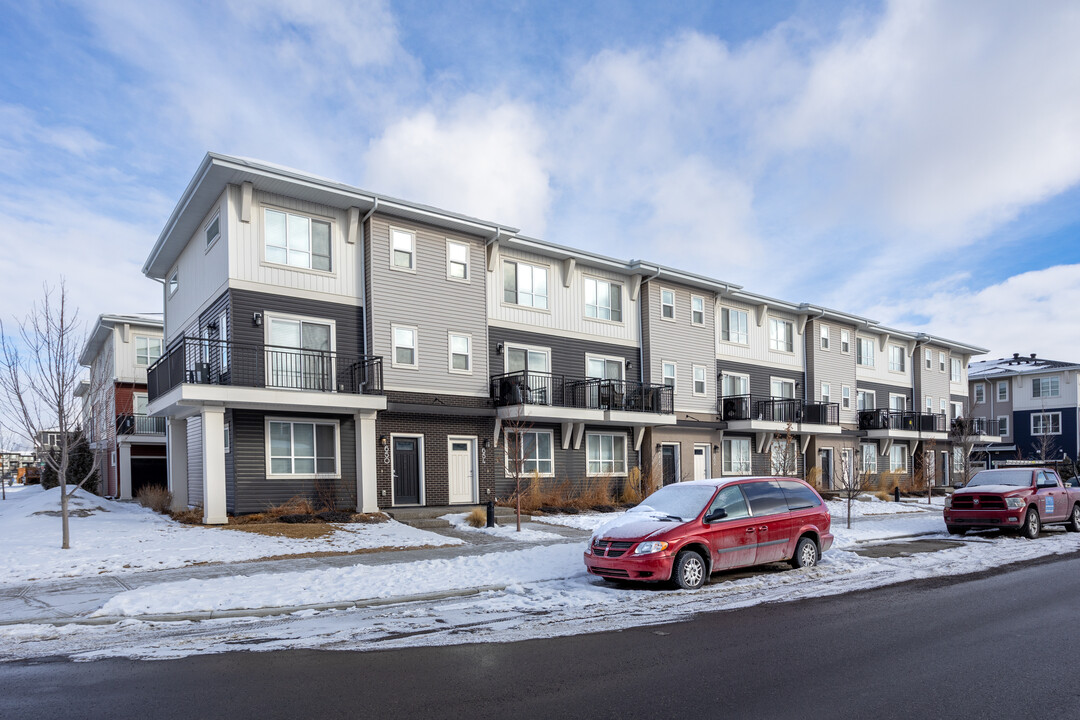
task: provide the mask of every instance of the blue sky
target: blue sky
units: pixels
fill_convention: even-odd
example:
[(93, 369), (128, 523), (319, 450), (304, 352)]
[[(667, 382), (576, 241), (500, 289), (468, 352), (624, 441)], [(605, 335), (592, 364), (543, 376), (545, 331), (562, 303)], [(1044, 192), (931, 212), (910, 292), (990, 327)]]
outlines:
[(991, 348), (993, 357), (1018, 352), (1080, 358), (1080, 191), (1080, 9), (1072, 2), (895, 2), (475, 3), (290, 1), (165, 3), (109, 1), (0, 5), (0, 232), (9, 251), (0, 255), (0, 315), (23, 315), (43, 282), (64, 275), (85, 316), (159, 309), (160, 291), (138, 271), (174, 203), (207, 150), (255, 157), (501, 222), (554, 242), (706, 272), (761, 293), (822, 304)]

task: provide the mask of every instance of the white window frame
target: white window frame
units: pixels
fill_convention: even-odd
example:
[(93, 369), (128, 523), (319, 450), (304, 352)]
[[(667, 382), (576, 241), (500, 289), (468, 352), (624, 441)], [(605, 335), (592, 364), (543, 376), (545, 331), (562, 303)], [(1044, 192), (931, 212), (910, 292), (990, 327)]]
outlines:
[[(1009, 398), (1009, 380), (1000, 380), (996, 382), (996, 399), (1000, 402), (1008, 402)], [(1002, 391), (1004, 388), (1004, 396), (1002, 396)]]
[[(999, 416), (996, 418), (998, 427), (997, 427), (1000, 436), (1004, 437), (1009, 435), (1009, 424), (1010, 420), (1009, 416), (1005, 415), (1003, 416)], [(1002, 421), (1004, 421), (1004, 430), (1002, 433)]]
[(962, 383), (963, 379), (963, 369), (961, 360), (958, 358), (950, 358), (950, 382), (955, 383)]
[[(790, 378), (778, 377), (770, 377), (770, 397), (774, 398), (791, 399), (795, 399), (796, 381)], [(773, 393), (773, 385), (777, 383), (784, 385), (792, 385), (792, 392), (791, 396), (777, 395)]]
[[(768, 347), (770, 352), (789, 354), (794, 354), (795, 343), (795, 327), (793, 321), (783, 318), (770, 316), (768, 320), (769, 336)], [(774, 337), (774, 327), (782, 329), (785, 325), (790, 332), (785, 332), (783, 338)], [(790, 343), (787, 342), (787, 335), (790, 334)], [(788, 347), (780, 347), (781, 343)]]
[[(586, 477), (593, 477), (604, 476), (625, 477), (628, 473), (628, 436), (623, 433), (609, 433), (591, 432), (586, 434)], [(601, 459), (597, 461), (600, 465), (600, 472), (593, 472), (590, 466), (594, 461), (590, 459), (589, 446), (592, 439), (601, 444)], [(610, 438), (612, 443), (612, 471), (604, 471), (604, 461), (602, 457), (602, 444), (604, 438)], [(623, 451), (621, 461), (616, 457), (615, 448), (616, 439), (621, 439)], [(622, 467), (621, 471), (617, 469), (620, 462)]]
[[(720, 309), (720, 341), (744, 346), (749, 344), (749, 311), (725, 306)], [(724, 339), (724, 322), (726, 318), (728, 326), (727, 332), (728, 338)], [(740, 319), (739, 328), (734, 328), (736, 319)]]
[(593, 360), (602, 361), (606, 363), (611, 362), (618, 363), (620, 370), (620, 376), (618, 380), (625, 380), (625, 368), (626, 358), (619, 356), (609, 356), (590, 353), (586, 353), (585, 358), (585, 366), (584, 373), (586, 378), (595, 379), (595, 377), (589, 374), (589, 362)]
[[(660, 319), (666, 321), (675, 322), (677, 318), (676, 307), (677, 296), (675, 290), (659, 287), (660, 303)], [(671, 298), (671, 302), (665, 302), (665, 294), (670, 294)], [(665, 310), (670, 307), (671, 317), (665, 316)]]
[(506, 369), (509, 366), (507, 362), (509, 351), (513, 349), (522, 350), (526, 351), (526, 372), (541, 372), (528, 370), (528, 354), (531, 353), (543, 354), (546, 358), (546, 364), (547, 370), (542, 372), (552, 373), (551, 354), (551, 350), (549, 347), (535, 346), (509, 342), (504, 344), (503, 353), (503, 368), (504, 372), (511, 372)]
[(957, 419), (963, 416), (963, 402), (950, 402), (950, 406), (952, 415), (952, 419)]
[[(138, 367), (148, 367), (158, 360), (164, 352), (164, 339), (143, 335), (134, 335), (135, 355), (135, 365)], [(147, 345), (146, 350), (146, 361), (140, 361), (138, 343), (139, 339), (145, 340)], [(150, 359), (150, 344), (156, 341), (158, 348), (158, 353), (156, 358), (152, 362)]]
[(932, 351), (928, 347), (924, 350), (924, 354), (925, 370), (932, 370), (933, 362), (933, 355)]
[(973, 385), (973, 398), (975, 404), (981, 404), (985, 403), (985, 384), (981, 382)]
[[(341, 455), (340, 424), (338, 420), (292, 417), (269, 416), (264, 417), (264, 434), (265, 468), (267, 479), (341, 479)], [(271, 422), (280, 423), (332, 426), (334, 430), (334, 443), (335, 471), (331, 473), (272, 473), (271, 437), (270, 428)], [(318, 449), (316, 445), (314, 461), (317, 469)], [(295, 463), (295, 449), (293, 448), (289, 457)], [(293, 430), (290, 430), (290, 444), (292, 445)], [(315, 431), (313, 426), (313, 439)]]
[[(906, 347), (894, 344), (889, 344), (888, 349), (888, 368), (889, 372), (906, 374), (907, 370), (906, 359)], [(894, 362), (894, 351), (896, 351), (899, 362)]]
[[(908, 411), (906, 394), (890, 393), (889, 396), (889, 410), (895, 412), (906, 412)], [(898, 398), (902, 400), (903, 408), (900, 410), (895, 409), (893, 401)]]
[[(509, 448), (509, 436), (514, 432), (526, 435), (530, 434), (541, 435), (546, 435), (550, 438), (549, 445), (552, 454), (550, 459), (551, 467), (551, 471), (546, 473), (539, 471), (540, 463), (546, 460), (537, 456), (536, 465), (538, 476), (544, 478), (555, 477), (555, 471), (554, 454), (555, 456), (553, 431), (542, 429), (523, 429), (518, 431), (504, 430), (504, 442), (508, 444), (505, 447)], [(509, 457), (509, 451), (504, 454), (504, 469), (508, 477), (513, 477), (513, 472), (510, 463), (516, 461), (516, 459)], [(522, 471), (523, 476), (530, 476), (533, 471), (525, 470), (523, 466)], [(517, 444), (519, 451), (524, 448), (524, 443)], [(538, 448), (539, 444), (534, 440), (533, 447), (534, 449)]]
[[(449, 281), (467, 284), (471, 284), (471, 246), (467, 243), (446, 238), (446, 276)], [(465, 277), (455, 277), (451, 271), (454, 264), (461, 265), (462, 263), (451, 260), (451, 248), (459, 248), (465, 250)]]
[(842, 392), (841, 397), (841, 409), (846, 410), (851, 410), (851, 386), (843, 385), (841, 387)]
[[(405, 325), (391, 324), (391, 366), (394, 368), (415, 370), (419, 370), (419, 336), (418, 327)], [(413, 351), (414, 362), (410, 364), (398, 362), (396, 350), (397, 330), (412, 330), (414, 340)]]
[[(800, 455), (798, 441), (793, 439), (790, 443), (786, 438), (774, 437), (770, 446), (769, 451), (770, 474), (774, 476), (789, 477), (797, 477)], [(791, 469), (797, 474), (789, 476), (781, 476), (782, 467), (778, 467), (779, 464), (786, 464), (784, 457), (785, 453), (794, 450), (794, 468)]]
[(822, 381), (820, 384), (820, 395), (822, 403), (831, 403), (831, 383)]
[(946, 355), (943, 351), (938, 353), (939, 366), (939, 370), (943, 373), (947, 372)]
[(830, 351), (830, 330), (827, 325), (821, 324), (819, 332), (819, 345), (821, 350), (826, 351)]
[(924, 399), (927, 414), (933, 414), (934, 405), (933, 400), (933, 396), (927, 394)]
[[(726, 476), (747, 476), (752, 474), (752, 453), (750, 438), (746, 437), (724, 437), (722, 448), (722, 474)], [(735, 444), (745, 448), (745, 460), (740, 459), (738, 466), (734, 463), (732, 449)]]
[(724, 393), (724, 397), (736, 397), (750, 394), (749, 374), (724, 372), (722, 375), (721, 386), (721, 392), (724, 392), (723, 383), (728, 378), (738, 378), (743, 381), (745, 388), (745, 392), (741, 392), (730, 394)]
[(843, 354), (850, 354), (851, 349), (850, 336), (850, 331), (846, 329), (840, 329), (840, 352)]
[[(389, 228), (389, 269), (397, 272), (416, 273), (417, 259), (417, 233), (413, 230), (391, 225)], [(399, 265), (395, 262), (395, 256), (397, 252), (395, 245), (396, 234), (400, 234), (408, 237), (410, 241), (410, 248), (408, 252), (410, 263), (407, 267)]]
[[(890, 472), (898, 472), (907, 473), (910, 461), (909, 456), (910, 455), (908, 446), (904, 444), (894, 444), (890, 447), (889, 458), (889, 464)], [(894, 455), (899, 454), (903, 460), (903, 466), (898, 468)], [(901, 451), (897, 454), (896, 451)]]
[[(336, 376), (336, 347), (336, 321), (328, 318), (295, 315), (273, 312), (264, 312), (263, 330), (264, 334), (264, 345), (273, 346), (271, 342), (271, 326), (274, 321), (279, 320), (292, 322), (307, 323), (329, 326), (329, 339), (331, 358), (331, 366), (329, 370), (329, 379), (333, 388), (333, 380)], [(272, 371), (272, 363), (268, 355), (266, 362), (266, 368), (267, 382), (269, 382)], [(304, 387), (283, 387), (275, 386), (274, 389), (295, 390), (302, 391)], [(204, 327), (202, 337), (206, 338), (207, 332)], [(301, 352), (303, 348), (296, 348), (297, 352)], [(209, 342), (204, 346), (209, 349)]]
[[(209, 251), (221, 236), (220, 227), (220, 210), (214, 214), (213, 218), (204, 225), (203, 229), (204, 235), (206, 239), (205, 250)], [(211, 228), (216, 223), (217, 223), (216, 231), (212, 238), (209, 234)]]
[[(858, 397), (862, 395), (864, 408), (860, 409), (863, 411), (876, 410), (876, 391), (872, 390), (857, 390), (856, 399), (856, 406), (858, 409)], [(866, 400), (872, 400), (869, 407), (866, 406)]]
[(942, 416), (947, 416), (948, 401), (944, 398), (940, 398), (939, 407), (939, 411)]
[(171, 274), (168, 281), (168, 297), (170, 298), (175, 295), (179, 288), (179, 270), (175, 269)]
[[(865, 338), (856, 336), (856, 363), (858, 366), (871, 368), (875, 367), (875, 340), (871, 338)], [(868, 350), (868, 357), (863, 351), (864, 349)], [(868, 360), (870, 362), (860, 362), (860, 356), (863, 361)]]
[[(1060, 397), (1060, 379), (1057, 375), (1040, 378), (1032, 378), (1032, 399), (1047, 398), (1055, 398)], [(1043, 391), (1044, 385), (1050, 385), (1053, 392), (1048, 393)], [(1038, 388), (1038, 394), (1036, 394), (1036, 388)]]
[[(471, 333), (467, 333), (452, 331), (448, 331), (448, 372), (452, 374), (469, 375), (473, 375), (473, 342)], [(467, 369), (454, 368), (453, 364), (454, 354), (453, 347), (453, 342), (455, 338), (464, 338), (467, 343)]]
[[(624, 317), (623, 285), (619, 282), (597, 276), (585, 275), (582, 280), (583, 296), (585, 300), (585, 319), (592, 321), (608, 322), (621, 325)], [(599, 304), (599, 287), (600, 283), (608, 285), (609, 304), (605, 306)], [(588, 302), (588, 286), (591, 281), (596, 287), (594, 293), (595, 303), (591, 305)], [(618, 308), (618, 320), (613, 317), (615, 310), (612, 305), (611, 298), (617, 295), (619, 299)], [(607, 310), (609, 317), (605, 318), (600, 316), (601, 310)], [(595, 315), (589, 315), (589, 307), (595, 308)]]
[[(706, 366), (698, 365), (692, 365), (692, 393), (696, 396), (707, 396), (707, 379), (708, 375)], [(700, 381), (702, 389), (699, 393), (698, 388), (698, 376), (700, 370), (701, 379)]]
[(872, 443), (860, 443), (860, 462), (863, 474), (877, 474), (878, 461), (877, 446)]
[[(502, 304), (513, 307), (525, 308), (535, 311), (550, 312), (551, 288), (552, 275), (550, 271), (550, 266), (530, 261), (521, 260), (515, 257), (503, 258), (501, 266), (502, 272), (498, 279), (500, 284), (499, 289)], [(533, 299), (532, 304), (525, 304), (520, 302), (522, 292), (517, 287), (518, 272), (521, 266), (531, 267), (531, 287), (535, 288), (535, 279), (538, 271), (543, 272), (545, 279), (545, 292), (542, 296), (533, 290), (528, 293)], [(505, 279), (508, 265), (513, 265), (515, 269), (515, 298), (512, 302), (506, 299)], [(543, 306), (537, 306), (536, 297), (543, 297)]]
[[(335, 224), (332, 218), (326, 217), (304, 212), (299, 212), (279, 207), (268, 205), (260, 206), (262, 222), (260, 228), (262, 237), (260, 245), (262, 264), (269, 266), (328, 276), (335, 274), (336, 261), (334, 249), (335, 231)], [(288, 219), (290, 215), (308, 220), (308, 266), (293, 265), (288, 263)], [(282, 263), (270, 260), (267, 253), (266, 218), (267, 211), (280, 213), (286, 215), (286, 262)], [(325, 270), (312, 267), (312, 260), (314, 256), (312, 239), (311, 226), (315, 222), (323, 223), (328, 226), (329, 240), (329, 269)]]
[[(705, 297), (691, 294), (690, 299), (690, 310), (691, 324), (697, 326), (705, 326)], [(700, 311), (695, 307), (695, 303), (700, 303)], [(700, 320), (694, 320), (698, 313), (700, 313)]]
[(111, 466), (115, 468), (117, 465), (117, 451), (113, 450), (110, 454), (110, 458)]
[(224, 432), (224, 453), (227, 454), (231, 453), (231, 440), (230, 423), (226, 421), (223, 426)]
[[(672, 386), (673, 395), (677, 394), (677, 384), (678, 366), (676, 361), (669, 361), (661, 359), (661, 384), (666, 385), (666, 379), (671, 376), (672, 380)], [(673, 372), (670, 376), (665, 374), (666, 367), (668, 364), (672, 367)]]
[[(1040, 437), (1045, 436), (1056, 436), (1062, 434), (1061, 427), (1061, 412), (1045, 412), (1043, 413), (1032, 413), (1030, 422), (1031, 424), (1031, 435)], [(1036, 431), (1036, 418), (1040, 419), (1040, 429)], [(1057, 427), (1057, 432), (1054, 431), (1055, 420)], [(1046, 425), (1049, 424), (1049, 431), (1047, 431)]]

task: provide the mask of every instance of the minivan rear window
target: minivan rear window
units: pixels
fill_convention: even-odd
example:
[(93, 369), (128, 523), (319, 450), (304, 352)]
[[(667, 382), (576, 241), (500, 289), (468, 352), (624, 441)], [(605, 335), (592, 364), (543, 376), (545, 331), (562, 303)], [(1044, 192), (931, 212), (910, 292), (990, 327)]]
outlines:
[(747, 497), (753, 513), (756, 517), (788, 512), (788, 505), (784, 493), (774, 481), (759, 481), (742, 484), (741, 487)]
[(786, 497), (788, 508), (793, 511), (798, 510), (821, 506), (821, 501), (817, 494), (811, 489), (806, 486), (799, 483), (788, 481), (780, 481), (779, 483)]

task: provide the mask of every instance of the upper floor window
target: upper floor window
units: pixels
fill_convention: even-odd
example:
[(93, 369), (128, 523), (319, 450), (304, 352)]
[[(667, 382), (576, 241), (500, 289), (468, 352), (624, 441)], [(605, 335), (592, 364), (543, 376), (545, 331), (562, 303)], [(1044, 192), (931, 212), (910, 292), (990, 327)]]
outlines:
[(598, 279), (585, 277), (586, 317), (622, 322), (622, 285)]
[(924, 351), (925, 363), (925, 368), (928, 370), (932, 369), (932, 352), (929, 348)]
[(691, 296), (691, 323), (695, 325), (704, 325), (705, 320), (704, 305), (704, 298), (699, 296)]
[(172, 273), (169, 279), (168, 284), (168, 293), (169, 297), (173, 296), (178, 289), (179, 283), (179, 274), (178, 269)]
[(874, 341), (871, 339), (861, 338), (857, 338), (857, 356), (856, 360), (858, 365), (869, 367), (875, 366), (874, 351)]
[(413, 327), (392, 326), (393, 350), (393, 360), (392, 365), (396, 367), (418, 367), (417, 348), (417, 329)]
[(163, 340), (160, 338), (153, 338), (135, 335), (136, 357), (136, 365), (141, 366), (148, 366), (157, 361), (160, 357), (162, 352)]
[(666, 362), (662, 362), (662, 384), (663, 384), (674, 389), (676, 386), (677, 367), (675, 362)]
[(266, 259), (268, 262), (302, 268), (324, 271), (331, 271), (330, 223), (303, 216), (267, 208), (264, 212), (264, 231)]
[(721, 341), (743, 344), (748, 344), (748, 314), (746, 311), (729, 308), (721, 308)]
[(391, 228), (391, 268), (401, 270), (415, 270), (415, 234), (408, 231)]
[(831, 384), (822, 381), (821, 386), (821, 403), (827, 404), (831, 402)]
[(906, 367), (905, 361), (906, 357), (905, 350), (903, 347), (895, 345), (889, 345), (889, 370), (901, 372), (905, 371)]
[(450, 362), (450, 372), (470, 373), (472, 369), (471, 362), (471, 336), (465, 334), (449, 333), (449, 340)]
[(503, 271), (504, 302), (513, 304), (541, 309), (548, 309), (548, 277), (547, 268), (517, 261), (505, 261)]
[(946, 372), (946, 356), (944, 352), (938, 352), (938, 358), (939, 368), (940, 372)]
[(851, 405), (851, 387), (844, 385), (846, 386), (842, 386), (841, 407), (846, 410), (850, 409)]
[(725, 373), (722, 378), (722, 389), (724, 397), (740, 396), (749, 394), (749, 376), (745, 375), (737, 375)]
[(963, 403), (959, 402), (951, 402), (951, 419), (955, 420), (963, 416)]
[(456, 280), (469, 281), (469, 245), (447, 240), (447, 276), (451, 279)]
[(1004, 437), (1008, 436), (1009, 433), (1008, 428), (1008, 424), (1009, 420), (1008, 416), (997, 416), (998, 431), (998, 435)]
[(661, 316), (665, 319), (675, 319), (675, 293), (670, 290), (665, 290), (661, 289)]
[(840, 332), (840, 348), (842, 353), (846, 354), (850, 352), (850, 331), (842, 329)]
[(706, 368), (703, 366), (695, 366), (693, 368), (693, 393), (696, 395), (706, 395)]
[(973, 389), (974, 395), (974, 401), (977, 405), (985, 402), (985, 387), (983, 383), (979, 383), (974, 385)]
[(770, 350), (790, 353), (794, 351), (794, 327), (792, 322), (777, 318), (770, 318), (769, 323), (769, 346)]
[(820, 347), (824, 350), (828, 350), (830, 346), (830, 332), (828, 326), (822, 325), (820, 328)]
[(950, 358), (951, 366), (951, 371), (950, 378), (951, 382), (957, 383), (962, 382), (962, 364), (960, 359), (956, 358)]
[(872, 410), (876, 409), (876, 395), (875, 391), (857, 390), (857, 409), (861, 411), (868, 410)]
[(214, 217), (206, 227), (204, 233), (205, 234), (206, 246), (208, 249), (220, 236), (220, 215), (216, 213)]
[(1037, 378), (1032, 378), (1032, 398), (1059, 397), (1059, 378), (1056, 376), (1053, 377)]
[(997, 401), (1008, 401), (1009, 397), (1009, 385), (1008, 381), (998, 381), (997, 386)]

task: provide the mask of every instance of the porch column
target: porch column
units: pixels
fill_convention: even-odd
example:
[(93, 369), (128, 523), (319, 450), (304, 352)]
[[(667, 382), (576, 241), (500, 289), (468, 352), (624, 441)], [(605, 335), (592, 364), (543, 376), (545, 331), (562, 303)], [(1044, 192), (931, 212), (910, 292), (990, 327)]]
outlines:
[(203, 524), (227, 524), (224, 446), (224, 407), (202, 407), (201, 411), (202, 427), (203, 467), (203, 503), (204, 507)]
[(170, 417), (167, 420), (167, 461), (168, 489), (172, 496), (172, 510), (177, 511), (186, 510), (188, 506), (188, 483), (187, 454), (188, 450), (187, 435), (187, 420)]
[(117, 468), (119, 476), (119, 496), (121, 500), (129, 500), (133, 499), (132, 492), (131, 461), (131, 448), (129, 443), (120, 443), (118, 449), (118, 466)]
[(377, 457), (375, 427), (376, 415), (374, 411), (354, 413), (356, 457), (356, 484), (357, 512), (379, 512), (376, 475)]

